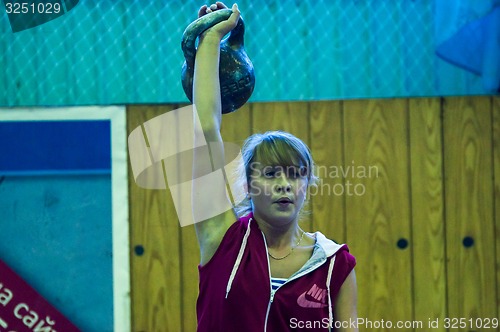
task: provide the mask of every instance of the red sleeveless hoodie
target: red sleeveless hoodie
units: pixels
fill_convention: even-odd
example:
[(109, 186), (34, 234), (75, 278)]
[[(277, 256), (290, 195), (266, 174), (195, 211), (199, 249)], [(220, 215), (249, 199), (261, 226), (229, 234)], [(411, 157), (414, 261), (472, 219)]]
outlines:
[[(200, 281), (197, 305), (198, 332), (267, 332), (300, 331), (303, 325), (305, 331), (329, 331), (333, 323), (333, 307), (340, 288), (344, 281), (356, 264), (355, 258), (349, 254), (347, 245), (339, 245), (328, 239), (321, 233), (316, 232), (316, 248), (311, 258), (305, 267), (290, 277), (287, 282), (272, 293), (271, 289), (269, 260), (264, 236), (251, 214), (238, 220), (228, 229), (212, 259), (203, 266), (199, 266)], [(310, 326), (317, 327), (312, 330)]]

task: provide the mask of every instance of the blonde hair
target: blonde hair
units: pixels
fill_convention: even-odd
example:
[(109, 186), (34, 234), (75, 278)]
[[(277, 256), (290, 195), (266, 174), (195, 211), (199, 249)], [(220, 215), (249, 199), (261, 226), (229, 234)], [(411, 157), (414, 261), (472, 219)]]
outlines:
[[(308, 182), (308, 186), (315, 185), (318, 178), (315, 174), (315, 165), (309, 148), (304, 142), (295, 136), (287, 132), (281, 131), (269, 131), (264, 133), (254, 134), (247, 138), (242, 147), (242, 164), (240, 167), (240, 172), (239, 177), (241, 184), (248, 188), (251, 184), (251, 178), (253, 169), (252, 165), (255, 163), (260, 163), (264, 165), (281, 166), (285, 167), (290, 166), (294, 166), (300, 168), (301, 174), (306, 176)], [(252, 208), (250, 200), (246, 197), (236, 208), (238, 215), (241, 216), (251, 212)]]

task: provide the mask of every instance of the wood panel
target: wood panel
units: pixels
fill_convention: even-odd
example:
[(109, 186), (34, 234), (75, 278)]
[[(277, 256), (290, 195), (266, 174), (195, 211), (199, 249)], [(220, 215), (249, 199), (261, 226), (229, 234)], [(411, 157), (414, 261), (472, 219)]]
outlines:
[(282, 103), (255, 103), (251, 104), (252, 120), (252, 133), (257, 133), (272, 130), (281, 130), (289, 132), (296, 136), (308, 144), (309, 144), (309, 104), (304, 102), (286, 102)]
[[(180, 253), (181, 279), (181, 291), (180, 298), (181, 304), (180, 308), (182, 321), (182, 331), (196, 331), (197, 324), (196, 307), (196, 302), (199, 291), (199, 282), (198, 267), (200, 260), (200, 254), (197, 240), (195, 230), (193, 225), (182, 227), (180, 227), (180, 238), (181, 242)], [(177, 307), (173, 310), (179, 310)]]
[[(181, 290), (179, 224), (170, 193), (166, 190), (158, 190), (144, 189), (137, 186), (131, 177), (132, 173), (129, 168), (130, 179), (129, 192), (131, 200), (130, 209), (130, 241), (131, 247), (132, 327), (133, 331), (178, 331), (181, 324)], [(172, 104), (168, 106), (128, 106), (127, 111), (127, 123), (129, 133), (146, 121), (175, 108)]]
[[(415, 319), (427, 323), (429, 319), (442, 321), (446, 316), (446, 288), (445, 251), (444, 197), (443, 178), (442, 137), (441, 104), (440, 98), (419, 98), (409, 100), (409, 119), (411, 162), (411, 207), (412, 219), (413, 275), (414, 282), (413, 286)], [(435, 331), (445, 331), (444, 325), (440, 325)]]
[(344, 165), (343, 155), (342, 128), (342, 101), (322, 101), (310, 103), (310, 146), (317, 168), (319, 179), (317, 186), (310, 189), (312, 220), (312, 230), (319, 230), (328, 237), (339, 243), (344, 243), (346, 240), (345, 229), (345, 198), (341, 190), (344, 186), (344, 178), (341, 171)]
[[(254, 103), (223, 117), (222, 134), (225, 141), (240, 144), (251, 133), (277, 129), (289, 131), (308, 143), (318, 165), (343, 167), (346, 176), (328, 174), (325, 184), (342, 184), (345, 191), (350, 180), (351, 195), (346, 191), (340, 195), (311, 195), (311, 219), (302, 226), (309, 231), (319, 230), (340, 242), (348, 243), (358, 262), (359, 316), (374, 321), (419, 320), (426, 324), (429, 318), (459, 317), (470, 318), (498, 317), (500, 298), (497, 289), (500, 284), (500, 142), (500, 98), (482, 97), (440, 98), (334, 101), (303, 103)], [(198, 271), (199, 253), (193, 226), (180, 227), (169, 190), (143, 190), (134, 183), (129, 169), (132, 304), (133, 331), (193, 331), (197, 327), (195, 306), (198, 293)], [(159, 106), (128, 106), (128, 133), (149, 119), (178, 107), (174, 105)], [(464, 248), (463, 240), (467, 235), (474, 239), (474, 245)], [(405, 250), (397, 247), (399, 239), (408, 239), (409, 245)], [(353, 192), (357, 183), (363, 186), (364, 191), (361, 196)], [(367, 174), (369, 166), (376, 166), (376, 174)], [(365, 169), (365, 176), (361, 176), (359, 166)], [(363, 326), (361, 330), (377, 331)]]
[(461, 97), (459, 98), (445, 98), (444, 103), (444, 152), (446, 235), (448, 303), (448, 317), (473, 318), (496, 317), (497, 312), (496, 295), (495, 247), (493, 215), (492, 128), (491, 98)]
[(228, 114), (224, 114), (222, 118), (221, 131), (222, 136), (224, 141), (236, 144), (241, 147), (245, 139), (249, 137), (252, 132), (251, 127), (252, 123), (251, 114), (251, 108), (250, 104), (246, 104), (236, 111)]
[[(281, 130), (286, 131), (296, 136), (309, 145), (309, 104), (304, 102), (286, 102), (284, 103), (257, 103), (251, 104), (252, 120), (252, 133), (261, 133), (272, 130)], [(301, 222), (301, 227), (306, 231), (312, 231), (311, 218), (310, 214), (305, 213)], [(310, 208), (308, 203), (305, 208)]]
[[(350, 174), (346, 179), (352, 182), (351, 193), (346, 193), (346, 211), (347, 241), (358, 261), (357, 267), (359, 303), (359, 316), (372, 321), (407, 321), (412, 319), (412, 288), (411, 243), (409, 248), (399, 250), (397, 244), (400, 239), (410, 240), (408, 135), (407, 102), (401, 99), (387, 100), (353, 100), (344, 102), (344, 118), (345, 164), (355, 167), (355, 175)], [(369, 328), (365, 326), (366, 330), (373, 331), (385, 329)], [(369, 169), (373, 170), (370, 176)]]
[[(178, 224), (180, 240), (180, 255), (179, 259), (180, 269), (180, 281), (181, 287), (180, 300), (181, 306), (172, 310), (180, 311), (181, 317), (181, 330), (186, 331), (195, 331), (197, 326), (196, 307), (196, 302), (198, 295), (198, 287), (199, 283), (198, 272), (198, 265), (200, 261), (200, 253), (195, 230), (193, 225), (189, 225), (182, 227)], [(188, 166), (178, 170), (181, 172), (188, 172), (191, 174), (192, 167)], [(187, 106), (187, 104), (182, 104), (177, 107)], [(174, 208), (170, 206), (168, 208)]]
[[(235, 158), (235, 149), (237, 148), (240, 152), (245, 140), (251, 135), (251, 108), (249, 104), (246, 104), (235, 112), (223, 115), (222, 120), (221, 134), (225, 145), (226, 155), (226, 165), (233, 161)], [(232, 175), (228, 174), (227, 176), (237, 181), (243, 179), (237, 179), (234, 169)], [(240, 188), (238, 189), (242, 194), (246, 193), (246, 188)], [(234, 193), (231, 193), (232, 197), (234, 204)], [(238, 183), (240, 186), (242, 183)]]

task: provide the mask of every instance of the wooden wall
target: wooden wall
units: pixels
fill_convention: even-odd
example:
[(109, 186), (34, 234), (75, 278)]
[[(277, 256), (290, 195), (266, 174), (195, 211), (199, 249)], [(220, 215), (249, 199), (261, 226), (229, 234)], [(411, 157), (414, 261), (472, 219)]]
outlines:
[[(469, 319), (499, 317), (500, 271), (497, 267), (500, 263), (500, 97), (475, 97), (424, 98), (276, 103), (254, 103), (223, 117), (223, 140), (241, 144), (250, 133), (278, 129), (289, 131), (305, 141), (311, 148), (316, 161), (322, 168), (323, 180), (311, 194), (310, 215), (302, 224), (306, 230), (319, 230), (339, 242), (346, 242), (357, 259), (356, 269), (359, 295), (359, 316), (375, 323), (379, 321), (422, 321), (422, 328), (410, 328), (398, 330), (429, 330), (429, 321), (440, 319), (438, 331), (445, 331), (444, 321), (447, 317), (467, 319), (467, 327), (459, 330), (478, 330)], [(169, 191), (145, 190), (137, 187), (130, 176), (130, 202), (132, 303), (133, 331), (196, 331), (195, 305), (198, 282), (197, 266), (199, 257), (193, 225), (183, 228), (179, 226)], [(181, 105), (139, 106), (128, 107), (128, 133), (147, 120), (176, 108)], [(381, 328), (361, 326), (361, 330), (382, 331), (387, 329)]]

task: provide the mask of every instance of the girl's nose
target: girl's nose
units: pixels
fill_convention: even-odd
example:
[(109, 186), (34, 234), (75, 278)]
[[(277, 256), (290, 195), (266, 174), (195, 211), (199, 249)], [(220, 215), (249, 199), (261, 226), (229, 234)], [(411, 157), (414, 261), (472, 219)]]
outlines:
[(286, 175), (287, 174), (282, 173), (277, 180), (277, 182), (275, 185), (275, 189), (278, 193), (281, 192), (290, 192), (292, 188), (290, 183)]

